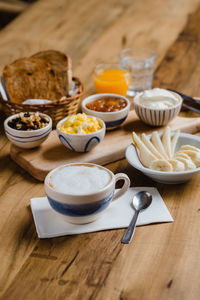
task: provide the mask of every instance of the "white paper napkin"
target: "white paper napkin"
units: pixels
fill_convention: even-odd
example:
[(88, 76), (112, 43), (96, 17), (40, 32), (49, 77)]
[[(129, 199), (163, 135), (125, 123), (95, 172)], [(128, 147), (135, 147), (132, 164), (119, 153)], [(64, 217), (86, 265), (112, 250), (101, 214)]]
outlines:
[(140, 191), (147, 191), (152, 194), (153, 198), (151, 205), (145, 210), (140, 213), (137, 222), (137, 226), (155, 223), (166, 222), (173, 222), (173, 219), (168, 210), (157, 189), (150, 187), (138, 187), (134, 188), (131, 188), (121, 197), (115, 201), (113, 201), (109, 207), (99, 219), (89, 224), (79, 225), (68, 223), (61, 218), (59, 214), (52, 209), (46, 197), (38, 198), (31, 198), (31, 207), (37, 232), (39, 238), (47, 238), (84, 233), (92, 232), (110, 229), (124, 228), (128, 226), (134, 213), (134, 210), (132, 206), (132, 199), (135, 194)]

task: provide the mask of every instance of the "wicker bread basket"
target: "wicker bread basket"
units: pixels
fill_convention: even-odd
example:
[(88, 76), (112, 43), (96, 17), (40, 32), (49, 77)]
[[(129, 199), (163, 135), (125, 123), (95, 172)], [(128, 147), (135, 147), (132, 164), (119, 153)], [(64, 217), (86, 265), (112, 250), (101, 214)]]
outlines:
[(27, 105), (29, 104), (19, 104), (8, 101), (4, 99), (0, 96), (0, 102), (3, 110), (6, 115), (7, 116), (8, 116), (21, 112), (33, 112), (38, 111), (42, 113), (44, 113), (48, 115), (52, 118), (53, 126), (54, 127), (55, 127), (58, 121), (69, 115), (76, 114), (76, 113), (78, 109), (82, 94), (83, 94), (83, 86), (81, 82), (78, 77), (73, 77), (72, 80), (73, 80), (75, 84), (75, 88), (73, 94), (65, 99), (66, 100), (61, 100), (45, 104)]

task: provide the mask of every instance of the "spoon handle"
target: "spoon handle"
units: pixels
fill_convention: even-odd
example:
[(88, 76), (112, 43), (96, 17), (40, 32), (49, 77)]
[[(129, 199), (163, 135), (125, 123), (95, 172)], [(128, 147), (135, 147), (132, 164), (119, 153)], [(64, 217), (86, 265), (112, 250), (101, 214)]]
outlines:
[(125, 232), (121, 241), (122, 243), (126, 244), (130, 243), (134, 234), (136, 223), (139, 213), (140, 212), (136, 210), (134, 215), (128, 227)]

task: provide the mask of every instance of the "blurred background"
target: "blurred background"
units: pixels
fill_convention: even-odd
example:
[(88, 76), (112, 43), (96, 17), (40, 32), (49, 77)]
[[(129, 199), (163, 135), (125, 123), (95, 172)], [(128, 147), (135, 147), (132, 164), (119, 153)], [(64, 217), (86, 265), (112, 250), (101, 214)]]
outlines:
[(25, 10), (31, 5), (31, 3), (38, 1), (36, 0), (1, 0), (0, 3), (0, 30), (6, 26), (9, 23), (16, 17)]

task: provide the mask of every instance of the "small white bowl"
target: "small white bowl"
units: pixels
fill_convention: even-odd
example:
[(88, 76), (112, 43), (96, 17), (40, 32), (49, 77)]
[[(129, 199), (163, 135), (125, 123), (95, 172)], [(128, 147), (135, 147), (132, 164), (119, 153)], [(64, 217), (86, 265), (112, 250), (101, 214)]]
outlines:
[[(106, 125), (106, 129), (109, 130), (119, 127), (125, 120), (127, 118), (129, 110), (130, 110), (130, 102), (126, 97), (116, 94), (107, 93), (104, 93), (100, 94), (95, 94), (86, 98), (82, 101), (82, 111), (87, 114), (100, 118), (104, 121)], [(92, 110), (87, 108), (86, 105), (87, 104), (101, 98), (111, 98), (109, 97), (124, 99), (127, 103), (126, 107), (118, 111), (114, 112), (100, 112)]]
[(161, 109), (157, 109), (149, 108), (144, 106), (139, 103), (139, 99), (142, 94), (142, 93), (137, 94), (134, 99), (134, 106), (136, 113), (141, 120), (145, 123), (152, 126), (162, 126), (167, 124), (179, 114), (182, 104), (182, 100), (181, 96), (176, 93), (172, 92), (169, 93), (171, 93), (180, 101), (175, 105), (169, 108)]
[(87, 152), (89, 151), (100, 143), (103, 139), (105, 135), (105, 124), (100, 118), (96, 118), (102, 123), (102, 128), (99, 130), (95, 132), (87, 134), (71, 134), (61, 131), (59, 128), (62, 124), (69, 116), (65, 118), (58, 122), (56, 129), (59, 138), (62, 144), (66, 147), (73, 151), (80, 152)]
[(45, 117), (49, 120), (49, 123), (44, 127), (40, 129), (32, 130), (28, 131), (24, 131), (11, 128), (8, 124), (8, 120), (9, 121), (16, 118), (17, 117), (19, 117), (19, 114), (15, 114), (11, 116), (8, 117), (4, 122), (4, 129), (7, 137), (12, 143), (21, 148), (24, 148), (29, 149), (34, 148), (38, 146), (46, 140), (52, 129), (52, 119), (47, 115), (42, 113), (38, 113), (42, 116)]
[[(126, 152), (126, 158), (129, 163), (135, 168), (143, 173), (147, 176), (154, 180), (154, 181), (167, 184), (177, 184), (182, 183), (189, 180), (200, 171), (200, 167), (191, 170), (180, 172), (163, 172), (150, 169), (143, 166), (139, 158), (139, 157), (138, 153), (134, 144), (132, 144), (127, 147)], [(175, 152), (179, 150), (182, 145), (191, 145), (200, 148), (200, 137), (191, 134), (181, 133), (180, 134), (175, 151)]]

